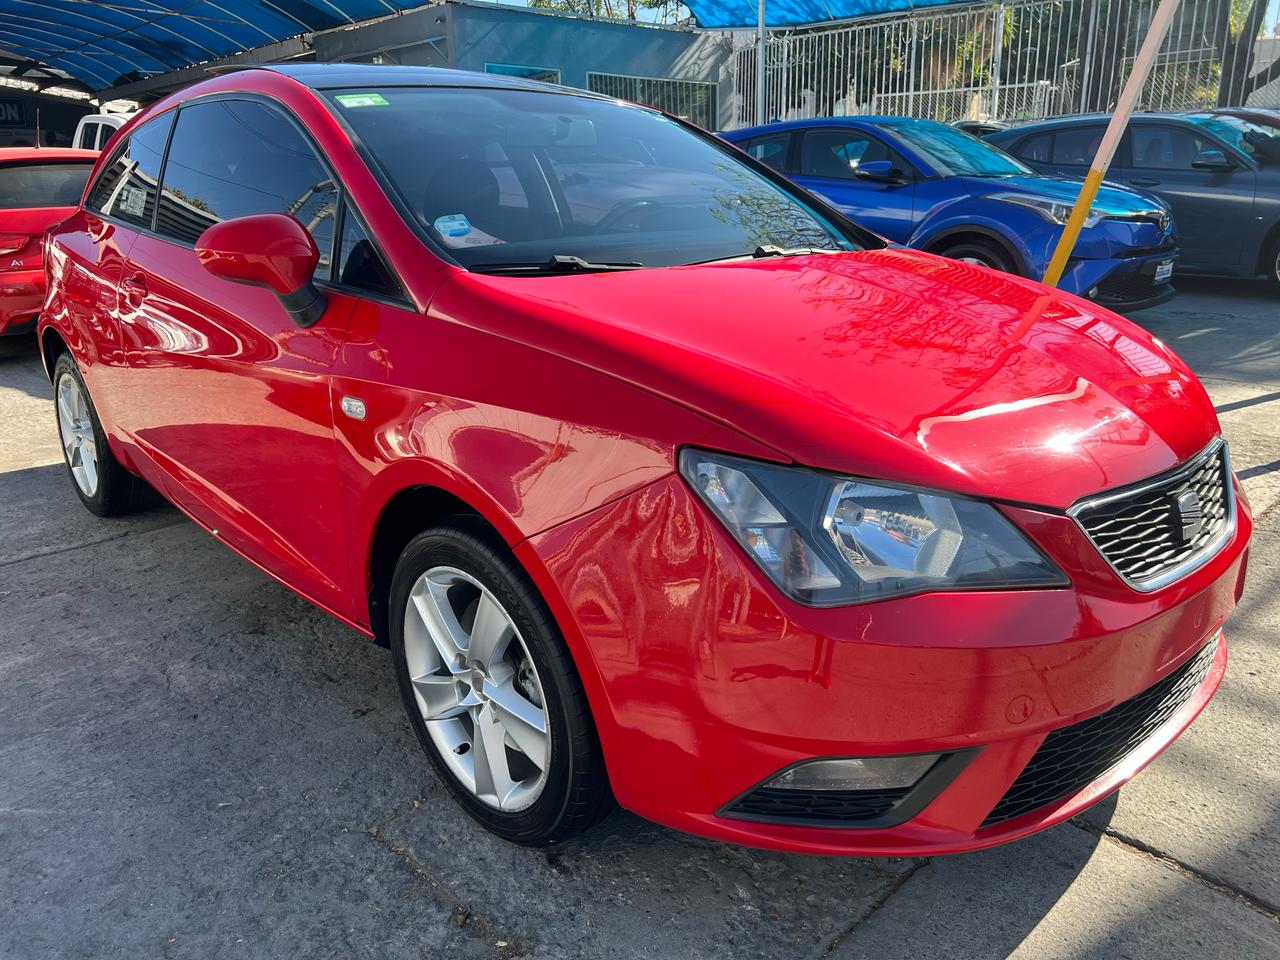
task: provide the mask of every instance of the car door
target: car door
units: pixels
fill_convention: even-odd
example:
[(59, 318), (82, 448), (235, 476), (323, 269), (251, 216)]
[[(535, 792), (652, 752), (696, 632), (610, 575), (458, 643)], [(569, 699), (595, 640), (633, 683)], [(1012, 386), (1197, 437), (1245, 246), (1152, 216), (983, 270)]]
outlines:
[(133, 436), (171, 498), (232, 546), (323, 606), (350, 618), (355, 612), (348, 576), (337, 472), (330, 376), (356, 298), (336, 288), (327, 291), (327, 311), (311, 327), (297, 327), (270, 290), (216, 278), (198, 263), (193, 247), (205, 228), (219, 221), (259, 213), (291, 214), (310, 230), (321, 252), (320, 279), (329, 275), (340, 188), (303, 131), (281, 107), (262, 100), (228, 97), (196, 101), (180, 108), (165, 160), (153, 231), (142, 234), (130, 249), (120, 311), (133, 399), (130, 421)]
[[(793, 179), (805, 188), (821, 195), (860, 224), (895, 242), (906, 243), (915, 228), (914, 200), (916, 187), (915, 172), (908, 161), (878, 137), (854, 127), (810, 128), (802, 131)], [(889, 161), (902, 176), (895, 180), (873, 180), (858, 176), (858, 165), (874, 161)]]
[(1180, 124), (1150, 122), (1134, 124), (1126, 133), (1110, 178), (1160, 197), (1173, 209), (1181, 255), (1180, 268), (1219, 270), (1236, 267), (1240, 262), (1246, 234), (1253, 213), (1256, 173), (1241, 160), (1229, 172), (1193, 168), (1193, 159), (1204, 150), (1218, 150), (1230, 158), (1232, 152), (1212, 137)]

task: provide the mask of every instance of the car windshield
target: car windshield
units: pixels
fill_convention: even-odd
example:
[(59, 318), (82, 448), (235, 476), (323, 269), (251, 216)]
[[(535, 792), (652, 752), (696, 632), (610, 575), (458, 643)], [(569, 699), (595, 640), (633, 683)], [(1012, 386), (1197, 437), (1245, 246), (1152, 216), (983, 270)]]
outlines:
[(25, 163), (0, 165), (0, 209), (16, 209), (67, 206), (74, 206), (79, 203), (85, 184), (92, 169), (92, 162), (54, 162), (50, 163)]
[(901, 140), (924, 158), (941, 176), (997, 177), (1034, 174), (1029, 167), (997, 148), (964, 132), (939, 122), (908, 120), (883, 122), (877, 125), (887, 133)]
[(1222, 114), (1194, 114), (1187, 116), (1191, 121), (1208, 130), (1238, 150), (1260, 162), (1267, 163), (1280, 162), (1280, 126), (1265, 125), (1238, 117)]
[(666, 266), (800, 248), (854, 250), (858, 244), (819, 213), (738, 158), (730, 146), (720, 146), (653, 110), (579, 96), (510, 89), (412, 87), (328, 91), (334, 109), (350, 124), (421, 228), (462, 265), (477, 270), (519, 264), (625, 268)]

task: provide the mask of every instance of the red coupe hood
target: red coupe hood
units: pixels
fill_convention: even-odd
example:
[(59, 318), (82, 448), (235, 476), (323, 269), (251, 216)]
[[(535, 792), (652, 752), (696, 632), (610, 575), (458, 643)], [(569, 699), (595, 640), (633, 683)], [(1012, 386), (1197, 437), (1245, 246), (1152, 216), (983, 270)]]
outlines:
[(1148, 477), (1198, 452), (1219, 429), (1212, 405), (1189, 369), (1157, 340), (1116, 314), (1023, 280), (905, 249), (613, 273), (521, 279), (461, 275), (438, 295), (432, 311), (578, 360), (700, 411), (793, 459), (816, 467), (1061, 509), (1084, 495)]

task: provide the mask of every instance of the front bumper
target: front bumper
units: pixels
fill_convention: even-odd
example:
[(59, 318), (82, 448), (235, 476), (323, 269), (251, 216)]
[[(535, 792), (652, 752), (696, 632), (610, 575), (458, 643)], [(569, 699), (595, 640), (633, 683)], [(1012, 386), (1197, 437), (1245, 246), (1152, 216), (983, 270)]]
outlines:
[[(976, 849), (1021, 837), (1072, 816), (1125, 782), (1179, 734), (1211, 697), (1225, 669), (1226, 642), (1217, 645), (1203, 679), (1172, 715), (1117, 763), (1069, 795), (993, 824), (989, 818), (1049, 735), (1125, 703), (1183, 667), (1218, 633), (1239, 595), (1252, 523), (1242, 499), (1234, 538), (1211, 562), (1165, 590), (1143, 595), (1121, 583), (1074, 523), (1064, 516), (1012, 507), (1004, 509), (1066, 571), (1073, 585), (1057, 590), (925, 594), (852, 607), (816, 609), (794, 604), (764, 580), (678, 477), (672, 476), (622, 500), (531, 539), (517, 548), (548, 598), (585, 675), (615, 794), (623, 806), (668, 826), (727, 841), (811, 853), (915, 855)], [(905, 820), (856, 827), (745, 820), (725, 807), (790, 764), (813, 758), (931, 753), (967, 753), (962, 768)]]
[[(1178, 255), (1176, 248), (1171, 247), (1142, 256), (1093, 260), (1077, 260), (1070, 263), (1061, 287), (1108, 308), (1123, 313), (1150, 308), (1168, 301), (1176, 294), (1175, 289), (1168, 278), (1176, 266)], [(1165, 279), (1157, 280), (1157, 270), (1165, 275)]]

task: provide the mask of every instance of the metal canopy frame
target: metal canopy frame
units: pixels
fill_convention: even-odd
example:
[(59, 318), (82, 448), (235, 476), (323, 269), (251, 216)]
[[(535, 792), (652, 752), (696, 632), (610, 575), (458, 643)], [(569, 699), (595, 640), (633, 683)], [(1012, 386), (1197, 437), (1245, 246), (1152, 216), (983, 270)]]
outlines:
[(0, 0), (0, 52), (20, 61), (14, 76), (48, 67), (60, 70), (96, 91), (214, 60), (303, 34), (396, 14), (425, 5), (432, 0)]

